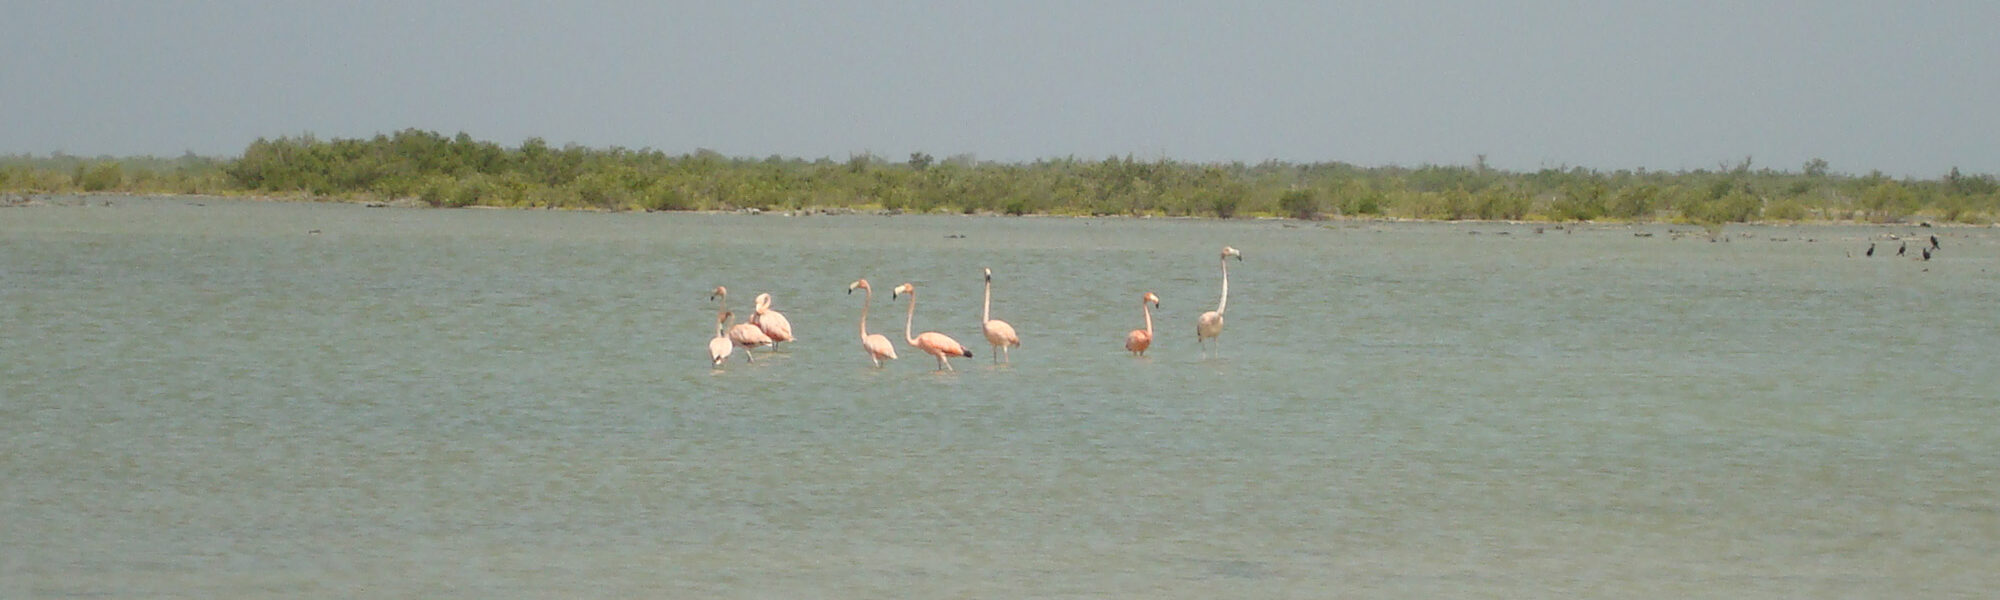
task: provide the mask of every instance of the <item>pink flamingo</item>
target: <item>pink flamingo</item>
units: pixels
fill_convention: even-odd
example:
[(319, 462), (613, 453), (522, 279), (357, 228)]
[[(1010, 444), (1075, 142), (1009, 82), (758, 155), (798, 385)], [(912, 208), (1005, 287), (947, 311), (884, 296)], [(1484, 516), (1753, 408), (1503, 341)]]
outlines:
[(779, 342), (790, 342), (795, 340), (791, 325), (786, 317), (781, 313), (770, 308), (772, 304), (772, 296), (768, 293), (761, 293), (754, 299), (755, 307), (749, 323), (755, 325), (772, 340), (772, 348)]
[(1228, 290), (1227, 260), (1232, 257), (1242, 260), (1241, 252), (1231, 247), (1224, 246), (1221, 253), (1222, 289), (1220, 301), (1216, 310), (1203, 313), (1198, 319), (1197, 326), (1198, 343), (1203, 344), (1203, 355), (1207, 355), (1206, 340), (1215, 339), (1216, 355), (1221, 356), (1219, 336), (1223, 329)]
[(872, 289), (866, 279), (860, 279), (850, 284), (848, 291), (850, 295), (857, 288), (866, 291), (859, 327), (861, 343), (864, 350), (877, 367), (882, 367), (882, 360), (892, 360), (898, 358), (889, 339), (880, 334), (868, 334), (867, 327), (869, 305), (872, 301)]
[[(725, 336), (736, 346), (745, 349), (745, 357), (748, 362), (754, 363), (754, 354), (752, 350), (758, 346), (767, 346), (773, 343), (770, 337), (765, 334), (757, 326), (747, 323), (741, 323), (728, 326)], [(711, 299), (719, 299), (721, 308), (726, 316), (730, 314), (726, 308), (727, 289), (719, 285), (711, 295)]]
[(724, 336), (724, 324), (732, 317), (728, 311), (720, 311), (716, 320), (715, 335), (709, 342), (709, 353), (714, 367), (720, 367), (733, 352), (732, 343)]
[[(1145, 326), (1144, 330), (1136, 329), (1129, 332), (1124, 348), (1138, 356), (1144, 356), (1144, 352), (1148, 349), (1153, 338), (1153, 325), (1149, 310), (1159, 307), (1159, 298), (1150, 291), (1142, 295), (1141, 305), (1145, 320)], [(1150, 301), (1151, 307), (1147, 306)]]
[(892, 290), (892, 300), (899, 295), (906, 294), (911, 297), (906, 317), (905, 339), (906, 343), (938, 359), (938, 370), (955, 370), (950, 367), (946, 356), (973, 357), (972, 352), (950, 337), (934, 331), (927, 331), (913, 338), (909, 335), (912, 329), (915, 300), (914, 284), (905, 283)]
[(990, 269), (984, 269), (985, 279), (985, 298), (982, 310), (982, 332), (985, 338), (994, 349), (993, 359), (995, 363), (1001, 362), (1002, 357), (1006, 355), (1006, 362), (1011, 362), (1011, 358), (1007, 355), (1008, 347), (1020, 347), (1020, 340), (1012, 326), (1004, 321), (991, 319), (990, 312), (992, 280)]

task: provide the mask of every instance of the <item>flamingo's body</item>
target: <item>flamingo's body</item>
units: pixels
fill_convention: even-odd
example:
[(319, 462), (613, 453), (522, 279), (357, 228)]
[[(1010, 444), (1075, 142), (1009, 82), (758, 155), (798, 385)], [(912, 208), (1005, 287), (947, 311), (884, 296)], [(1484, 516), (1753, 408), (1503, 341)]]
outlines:
[(990, 319), (992, 280), (990, 269), (985, 269), (985, 297), (982, 309), (982, 332), (985, 338), (994, 349), (994, 362), (1001, 362), (1003, 356), (1007, 358), (1007, 362), (1012, 362), (1007, 352), (1010, 347), (1020, 347), (1020, 340), (1013, 327), (1005, 321)]
[(1242, 258), (1240, 251), (1226, 245), (1221, 252), (1222, 290), (1218, 309), (1201, 314), (1196, 325), (1198, 342), (1203, 344), (1204, 356), (1207, 350), (1206, 341), (1212, 339), (1216, 340), (1216, 354), (1220, 356), (1220, 347), (1219, 336), (1223, 329), (1228, 293), (1228, 283), (1227, 260), (1233, 256), (1240, 262)]
[[(750, 351), (758, 346), (769, 346), (772, 342), (771, 338), (755, 325), (747, 323), (741, 323), (727, 326), (725, 336), (734, 346), (744, 348), (746, 360), (754, 363), (754, 354)], [(725, 317), (731, 314), (726, 309), (727, 289), (719, 285), (712, 294), (711, 299), (717, 299), (720, 303)]]
[(867, 330), (867, 324), (869, 305), (872, 301), (872, 289), (866, 279), (854, 281), (848, 288), (849, 295), (856, 288), (866, 291), (859, 327), (860, 341), (865, 352), (877, 367), (882, 366), (882, 360), (896, 360), (897, 356), (889, 339), (880, 334), (869, 334)]
[(915, 299), (913, 283), (905, 283), (892, 290), (892, 299), (899, 295), (907, 294), (911, 297), (906, 316), (905, 342), (910, 345), (936, 358), (938, 362), (938, 370), (956, 370), (951, 368), (946, 357), (951, 356), (972, 357), (973, 353), (955, 340), (943, 334), (933, 331), (928, 331), (914, 337), (910, 335), (912, 331)]
[(1159, 307), (1159, 300), (1157, 296), (1150, 292), (1142, 296), (1141, 305), (1144, 316), (1145, 328), (1132, 330), (1128, 333), (1124, 348), (1138, 356), (1143, 356), (1153, 339), (1153, 324), (1150, 314), (1150, 309)]
[(726, 310), (718, 314), (715, 330), (715, 337), (709, 341), (709, 352), (713, 366), (718, 367), (726, 361), (733, 351), (732, 343), (724, 336), (724, 324), (732, 316)]
[(749, 323), (755, 325), (767, 336), (772, 340), (773, 348), (777, 342), (790, 342), (795, 340), (789, 320), (781, 313), (771, 308), (772, 298), (769, 293), (761, 293), (754, 299), (755, 307)]

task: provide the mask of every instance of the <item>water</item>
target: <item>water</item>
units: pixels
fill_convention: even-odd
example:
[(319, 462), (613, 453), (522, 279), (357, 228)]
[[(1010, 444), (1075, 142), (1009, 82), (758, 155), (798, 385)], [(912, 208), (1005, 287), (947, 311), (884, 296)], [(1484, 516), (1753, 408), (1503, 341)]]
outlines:
[[(1330, 224), (1026, 218), (628, 214), (393, 209), (180, 198), (96, 198), (0, 211), (0, 597), (585, 597), (1978, 597), (2000, 588), (2000, 319), (1994, 319), (2000, 240), (1990, 228), (1732, 227), (1728, 244), (1672, 235), (1670, 226), (1553, 228), (1503, 224)], [(716, 370), (707, 366), (716, 285), (729, 285), (739, 315), (756, 292), (772, 292), (802, 338), (795, 346)], [(977, 353), (946, 374), (900, 341), (905, 306), (886, 292), (904, 280), (919, 283), (916, 327), (951, 334)], [(995, 269), (994, 311), (1024, 337), (1011, 365), (993, 366), (977, 327), (981, 266)], [(1221, 358), (1203, 358), (1191, 324), (1217, 301), (1221, 245), (1238, 247)], [(860, 276), (877, 287), (871, 329), (896, 339), (902, 359), (876, 370), (860, 351), (855, 328), (862, 297), (844, 292)], [(1134, 359), (1120, 348), (1146, 290), (1163, 297), (1152, 356)], [(1890, 236), (1937, 233), (1945, 250), (1932, 262), (1894, 258)]]

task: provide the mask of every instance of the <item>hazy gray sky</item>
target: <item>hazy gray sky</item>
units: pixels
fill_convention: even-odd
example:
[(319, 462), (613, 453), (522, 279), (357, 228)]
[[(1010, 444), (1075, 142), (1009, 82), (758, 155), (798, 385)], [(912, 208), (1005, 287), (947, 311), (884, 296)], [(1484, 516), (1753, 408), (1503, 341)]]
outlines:
[(1756, 165), (1791, 170), (1818, 156), (1838, 170), (1933, 177), (1955, 165), (1967, 172), (2000, 173), (2000, 2), (873, 2), (237, 2), (0, 0), (0, 153), (235, 155), (259, 136), (363, 137), (413, 127), (516, 145), (532, 135), (560, 144), (842, 159), (864, 150), (899, 162), (914, 151), (1008, 161), (1129, 154), (1197, 161), (1336, 160), (1365, 165), (1469, 164), (1481, 153), (1497, 168), (1703, 169), (1753, 156)]

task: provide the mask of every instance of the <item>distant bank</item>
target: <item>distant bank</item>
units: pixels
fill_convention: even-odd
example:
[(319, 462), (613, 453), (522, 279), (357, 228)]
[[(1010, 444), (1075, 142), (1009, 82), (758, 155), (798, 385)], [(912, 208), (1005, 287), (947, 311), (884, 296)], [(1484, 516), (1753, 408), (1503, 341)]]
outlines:
[(441, 207), (489, 207), (645, 211), (859, 212), (1106, 216), (1344, 218), (1449, 220), (1677, 222), (1712, 226), (1738, 222), (1907, 222), (1986, 224), (2000, 220), (2000, 178), (1951, 170), (1931, 180), (1834, 173), (1824, 161), (1812, 160), (1796, 171), (1754, 167), (1750, 158), (1694, 171), (1548, 169), (1532, 172), (1501, 171), (1482, 164), (1363, 167), (1344, 163), (1197, 163), (1127, 157), (1043, 159), (1029, 163), (982, 162), (964, 154), (940, 159), (919, 151), (901, 162), (863, 152), (838, 159), (727, 157), (708, 150), (675, 155), (652, 149), (553, 147), (536, 137), (511, 148), (472, 138), (411, 129), (366, 139), (321, 139), (311, 136), (258, 139), (236, 158), (0, 156), (0, 203), (25, 203), (37, 195), (86, 193), (203, 194), (345, 201)]

